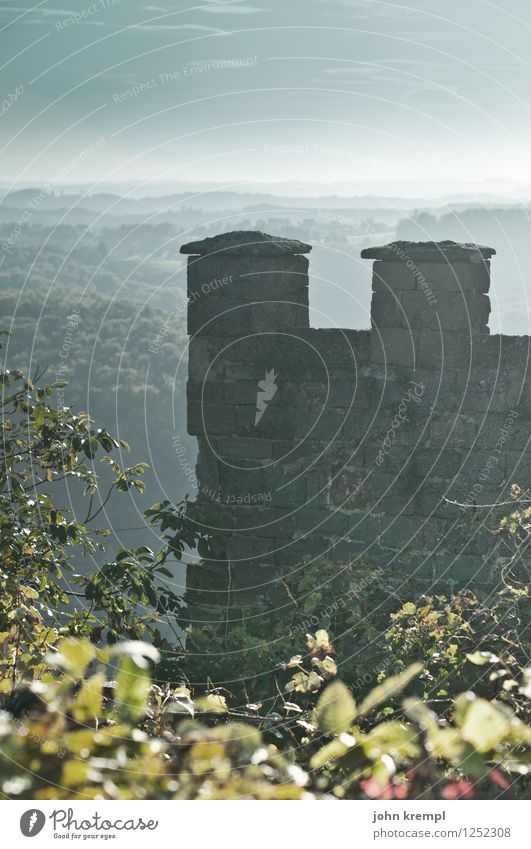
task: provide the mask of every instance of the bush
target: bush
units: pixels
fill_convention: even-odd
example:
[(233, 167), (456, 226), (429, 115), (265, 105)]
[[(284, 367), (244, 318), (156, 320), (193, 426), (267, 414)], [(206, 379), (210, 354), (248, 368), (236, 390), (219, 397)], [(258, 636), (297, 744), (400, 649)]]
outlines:
[[(332, 796), (338, 798), (469, 798), (517, 792), (516, 781), (527, 773), (530, 755), (531, 731), (507, 706), (463, 693), (452, 704), (452, 722), (440, 718), (417, 698), (406, 698), (391, 719), (381, 717), (387, 705), (412, 684), (423, 668), (419, 663), (384, 681), (357, 704), (346, 685), (335, 679), (315, 698), (320, 683), (312, 678), (334, 677), (334, 667), (323, 653), (331, 649), (324, 631), (313, 636), (312, 656), (319, 659), (316, 671), (303, 671), (298, 658), (290, 659), (285, 669), (299, 668), (283, 688), (293, 701), (282, 698), (283, 716), (272, 711), (262, 717), (256, 704), (242, 719), (217, 690), (193, 699), (187, 687), (152, 686), (150, 670), (159, 657), (151, 645), (132, 641), (102, 650), (83, 639), (63, 639), (47, 657), (41, 680), (32, 682), (25, 691), (33, 700), (19, 719), (5, 712), (0, 715), (0, 780), (3, 794), (10, 798), (41, 799), (299, 799)], [(108, 680), (109, 669), (116, 677)]]

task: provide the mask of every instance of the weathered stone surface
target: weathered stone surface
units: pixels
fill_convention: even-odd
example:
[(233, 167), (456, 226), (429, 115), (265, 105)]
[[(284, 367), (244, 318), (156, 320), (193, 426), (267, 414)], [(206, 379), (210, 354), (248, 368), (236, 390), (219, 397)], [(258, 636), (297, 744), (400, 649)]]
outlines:
[(298, 254), (305, 254), (311, 251), (311, 246), (296, 240), (274, 236), (258, 231), (233, 231), (183, 245), (179, 251), (183, 254), (203, 255), (220, 254), (251, 256), (268, 256)]
[(430, 430), (430, 441), (435, 446), (445, 447), (448, 444), (458, 448), (471, 448), (474, 444), (478, 430), (475, 416), (450, 412), (434, 413), (434, 415), (431, 421)]
[(400, 294), (397, 321), (399, 326), (437, 329), (441, 328), (455, 332), (461, 332), (469, 330), (476, 333), (480, 331), (486, 332), (490, 309), (490, 301), (487, 296), (473, 292), (438, 295), (436, 303), (431, 303), (422, 292), (406, 292)]
[[(365, 558), (399, 571), (416, 591), (465, 585), (468, 580), (486, 581), (489, 573), (482, 556), (493, 542), (488, 533), (512, 482), (530, 486), (531, 382), (526, 371), (531, 351), (528, 337), (490, 337), (487, 332), (490, 248), (450, 243), (388, 247), (379, 252), (373, 275), (372, 331), (360, 331), (297, 326), (308, 317), (307, 259), (283, 244), (276, 252), (254, 256), (238, 253), (239, 245), (227, 243), (218, 253), (193, 257), (189, 262), (189, 293), (201, 292), (190, 304), (191, 329), (197, 328), (201, 338), (192, 340), (190, 352), (189, 414), (201, 448), (197, 469), (203, 501), (214, 503), (226, 532), (226, 555), (238, 565), (231, 590), (243, 597), (232, 605), (251, 607), (262, 594), (271, 600), (278, 584), (268, 578), (283, 569), (300, 568), (303, 558), (321, 558), (330, 564)], [(258, 426), (254, 424), (259, 383), (274, 369), (276, 386)], [(228, 309), (247, 314), (247, 323), (217, 321), (206, 336), (200, 323)], [(208, 412), (208, 442), (202, 431), (201, 397)], [(215, 610), (215, 597), (203, 609)]]
[(449, 262), (455, 260), (478, 262), (488, 259), (497, 252), (492, 248), (470, 243), (459, 243), (449, 240), (440, 242), (419, 242), (397, 241), (384, 246), (363, 249), (360, 256), (365, 259), (384, 260), (390, 262), (405, 262), (409, 259), (414, 260), (422, 260), (426, 262)]
[(447, 481), (451, 481), (460, 471), (462, 467), (462, 455), (457, 451), (450, 448), (444, 448), (444, 441), (440, 448), (435, 450), (431, 449), (422, 449), (415, 452), (413, 463), (414, 464), (415, 472), (421, 480), (432, 479), (430, 480), (441, 479)]
[(434, 368), (434, 370), (456, 369), (469, 370), (473, 349), (473, 342), (466, 333), (460, 333), (448, 331), (440, 332), (433, 330), (421, 330), (419, 334), (418, 353), (418, 364), (423, 368)]
[(413, 291), (421, 292), (428, 301), (438, 300), (441, 296), (451, 294), (465, 296), (471, 292), (488, 293), (490, 285), (489, 262), (473, 263), (468, 261), (436, 262), (419, 261), (413, 262), (410, 267), (405, 263), (379, 261), (374, 263), (373, 278), (373, 291), (391, 294), (400, 292)]
[(418, 343), (417, 332), (400, 328), (390, 327), (376, 329), (371, 335), (371, 362), (385, 364), (403, 366), (407, 368), (415, 368), (417, 360), (416, 355), (416, 350)]
[(206, 434), (207, 436), (236, 434), (237, 429), (237, 418), (236, 409), (226, 404), (208, 404), (194, 403), (188, 405), (188, 433), (196, 435)]
[(230, 439), (222, 438), (217, 441), (217, 446), (222, 457), (229, 458), (240, 458), (248, 460), (257, 460), (272, 459), (273, 455), (273, 444), (271, 440), (258, 438), (246, 437), (247, 438)]

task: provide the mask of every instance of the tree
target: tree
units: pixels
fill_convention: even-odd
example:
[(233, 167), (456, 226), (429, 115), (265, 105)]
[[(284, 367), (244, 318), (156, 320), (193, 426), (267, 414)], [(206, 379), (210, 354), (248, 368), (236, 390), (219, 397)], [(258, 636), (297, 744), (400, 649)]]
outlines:
[[(170, 591), (156, 592), (156, 579), (164, 567), (162, 559), (146, 547), (119, 552), (100, 569), (87, 576), (76, 573), (75, 554), (88, 558), (98, 549), (102, 550), (111, 530), (92, 527), (114, 493), (143, 492), (144, 462), (125, 469), (109, 455), (117, 448), (128, 450), (127, 443), (111, 436), (105, 429), (96, 427), (90, 416), (53, 404), (53, 391), (64, 387), (64, 381), (41, 386), (43, 371), (30, 378), (18, 370), (0, 370), (1, 447), (0, 457), (0, 692), (15, 699), (18, 682), (39, 676), (46, 652), (65, 634), (85, 635), (95, 642), (103, 637), (110, 644), (123, 635), (138, 639), (146, 633), (161, 644), (165, 643), (157, 628), (157, 607), (178, 609), (181, 601)], [(59, 498), (65, 499), (64, 484), (80, 487), (85, 495), (83, 515), (75, 515), (71, 506), (64, 507)], [(104, 492), (95, 464), (100, 459), (111, 472), (110, 482)]]

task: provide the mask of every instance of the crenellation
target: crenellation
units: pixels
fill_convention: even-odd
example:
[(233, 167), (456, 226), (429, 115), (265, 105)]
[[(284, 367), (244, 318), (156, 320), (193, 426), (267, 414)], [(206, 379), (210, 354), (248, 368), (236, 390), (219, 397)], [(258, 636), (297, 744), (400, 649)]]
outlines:
[[(496, 503), (507, 499), (507, 489), (513, 481), (525, 486), (530, 479), (531, 465), (526, 449), (531, 431), (531, 393), (526, 374), (530, 338), (488, 335), (491, 248), (451, 243), (399, 243), (362, 252), (364, 257), (374, 259), (371, 330), (308, 327), (308, 245), (255, 233), (236, 233), (185, 246), (189, 254), (190, 344), (188, 399), (190, 432), (199, 438), (198, 501), (217, 510), (227, 564), (234, 566), (231, 586), (238, 595), (237, 610), (262, 596), (271, 599), (278, 590), (277, 575), (316, 559), (324, 563), (355, 562), (364, 555), (390, 569), (404, 570), (404, 580), (430, 585), (462, 585), (473, 575), (486, 582), (491, 572), (485, 559), (493, 540), (484, 528), (486, 518), (497, 515)], [(214, 568), (228, 575), (226, 565), (210, 563), (201, 580), (190, 566), (196, 597), (202, 585), (208, 588)], [(474, 504), (490, 505), (480, 519)]]

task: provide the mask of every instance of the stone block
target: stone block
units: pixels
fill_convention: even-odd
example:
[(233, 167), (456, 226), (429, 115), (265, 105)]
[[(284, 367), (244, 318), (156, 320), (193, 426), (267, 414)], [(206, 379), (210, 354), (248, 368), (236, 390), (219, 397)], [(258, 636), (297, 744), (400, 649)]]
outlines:
[(528, 448), (531, 438), (531, 420), (523, 415), (513, 415), (519, 411), (508, 410), (507, 412), (491, 413), (485, 418), (478, 421), (478, 445), (486, 449), (496, 449), (500, 451), (510, 450), (518, 452)]
[(427, 411), (431, 410), (433, 416), (443, 413), (459, 412), (466, 387), (466, 374), (462, 377), (457, 367), (446, 367), (442, 370), (439, 366), (428, 369), (421, 366), (415, 371), (414, 378), (422, 388), (422, 398), (419, 407), (419, 415), (421, 410), (427, 421), (430, 417)]
[(462, 456), (460, 452), (449, 448), (441, 449), (423, 449), (416, 451), (413, 460), (415, 472), (420, 479), (425, 480), (434, 480), (441, 479), (447, 481), (453, 480), (455, 476), (462, 471)]
[(236, 434), (236, 409), (226, 404), (219, 404), (203, 405), (199, 403), (188, 404), (188, 432), (195, 435), (206, 434), (207, 436), (226, 435)]
[(259, 364), (251, 360), (246, 361), (242, 360), (234, 360), (224, 362), (224, 373), (227, 387), (234, 386), (237, 382), (252, 381), (256, 391), (258, 379), (261, 379), (260, 368)]
[[(364, 406), (361, 408), (355, 405), (349, 410), (344, 410), (340, 437), (340, 441), (345, 443), (347, 450), (357, 456), (358, 452), (363, 444), (370, 436), (374, 429), (374, 414), (371, 409)], [(337, 447), (338, 439), (335, 444)]]
[(209, 336), (238, 336), (248, 332), (252, 332), (252, 312), (254, 305), (242, 302), (236, 299), (205, 296), (205, 297), (188, 306), (188, 332), (190, 336), (198, 333)]
[[(264, 571), (269, 573), (270, 580), (273, 572), (272, 566), (274, 559), (274, 541), (272, 537), (261, 537), (239, 532), (230, 539), (229, 554), (234, 570), (234, 574), (238, 573), (238, 589), (253, 587), (252, 581), (246, 580), (242, 577), (249, 572), (250, 568), (261, 566)], [(264, 570), (264, 564), (270, 564), (268, 568)], [(262, 571), (262, 582), (264, 576)]]
[(398, 328), (382, 328), (379, 332), (374, 330), (371, 336), (371, 362), (379, 364), (388, 364), (392, 366), (402, 366), (408, 368), (415, 368), (417, 359), (417, 333)]
[(462, 404), (463, 411), (471, 411), (483, 416), (488, 413), (498, 413), (509, 411), (518, 398), (518, 388), (511, 382), (506, 373), (492, 369), (474, 369), (470, 375), (463, 397)]
[[(373, 328), (408, 327), (407, 319), (404, 313), (404, 309), (397, 295), (390, 293), (373, 292), (371, 303), (371, 324)], [(414, 292), (410, 293), (415, 296)]]
[(371, 512), (377, 514), (387, 514), (392, 516), (407, 515), (415, 513), (413, 502), (415, 491), (415, 486), (411, 487), (410, 483), (406, 486), (406, 479), (398, 475), (379, 470), (371, 476), (369, 485), (371, 497)]
[(441, 329), (456, 332), (483, 332), (487, 325), (490, 312), (490, 301), (488, 296), (470, 292), (464, 296), (460, 293), (439, 295), (436, 303), (430, 303), (423, 292), (406, 292), (400, 294), (400, 306), (397, 310), (397, 319), (400, 326), (436, 330)]
[(245, 272), (234, 277), (225, 291), (232, 297), (248, 301), (263, 301), (268, 299), (293, 301), (303, 304), (308, 302), (308, 277), (306, 271), (255, 271)]
[(293, 438), (294, 432), (294, 425), (293, 414), (280, 404), (271, 403), (258, 423), (256, 423), (256, 405), (239, 405), (235, 408), (237, 416), (237, 433), (246, 436), (274, 439), (288, 440)]
[(268, 291), (267, 285), (271, 278), (285, 277), (287, 287), (292, 286), (295, 280), (299, 280), (304, 284), (307, 278), (309, 263), (307, 257), (300, 255), (266, 256), (233, 256), (212, 254), (208, 256), (190, 257), (187, 268), (188, 296), (199, 298), (210, 294), (236, 290), (236, 286), (240, 286), (238, 297), (251, 289), (253, 298), (259, 292), (263, 293)]
[(432, 417), (430, 427), (430, 443), (434, 448), (446, 446), (450, 448), (463, 448), (470, 449), (473, 445), (478, 431), (475, 417), (468, 415), (450, 412), (444, 412), (436, 411)]
[(205, 382), (193, 381), (188, 381), (187, 386), (187, 399), (188, 403), (209, 404), (214, 404), (219, 403), (225, 400), (226, 388), (222, 382), (210, 381)]
[[(278, 570), (270, 563), (265, 565), (257, 558), (245, 564), (236, 563), (232, 564), (232, 586), (235, 593), (244, 593), (250, 590), (269, 594), (274, 588), (279, 578)], [(249, 547), (255, 546), (254, 551), (261, 551), (264, 557), (271, 558), (271, 552), (275, 547), (275, 543), (272, 539), (268, 541), (264, 539), (253, 538)], [(269, 545), (269, 549), (264, 551), (264, 545)]]
[(390, 516), (381, 519), (380, 526), (379, 542), (382, 546), (401, 549), (406, 548), (417, 548), (423, 545), (423, 519), (406, 516), (399, 516), (396, 518)]
[(317, 410), (301, 407), (292, 411), (295, 438), (299, 439), (326, 440), (329, 444), (333, 444), (339, 437), (345, 417), (345, 412), (339, 408), (322, 408)]
[(475, 292), (485, 293), (489, 291), (490, 279), (485, 263), (473, 263), (468, 261), (446, 262), (423, 262), (419, 261), (417, 267), (416, 288), (420, 291), (425, 291), (429, 288), (438, 301), (443, 294), (456, 294)]
[(256, 381), (242, 378), (241, 380), (225, 381), (221, 387), (223, 394), (223, 399), (227, 404), (242, 405), (255, 405), (258, 387)]
[(448, 331), (441, 333), (431, 330), (421, 330), (419, 334), (418, 353), (418, 364), (421, 369), (433, 368), (442, 371), (447, 368), (454, 369), (468, 370), (471, 361), (473, 349), (473, 342), (467, 333), (456, 333)]
[(197, 478), (201, 487), (211, 492), (218, 491), (220, 484), (220, 468), (217, 457), (205, 443), (202, 439), (197, 457), (196, 470)]
[(524, 450), (518, 451), (509, 450), (505, 454), (505, 478), (508, 485), (515, 483), (524, 489), (531, 488), (531, 452), (528, 448)]
[(371, 505), (370, 474), (370, 469), (347, 467), (342, 469), (335, 470), (331, 476), (328, 494), (330, 506), (346, 512), (365, 510), (369, 509)]
[(254, 461), (273, 459), (273, 444), (272, 440), (248, 437), (242, 438), (226, 438), (222, 437), (217, 440), (217, 446), (222, 457), (225, 458), (237, 459), (239, 458)]
[(289, 302), (277, 302), (251, 303), (251, 328), (250, 332), (255, 333), (277, 331), (285, 331), (292, 328), (307, 327), (309, 322), (309, 318), (307, 304), (297, 304)]
[(437, 518), (449, 521), (453, 521), (461, 516), (462, 508), (450, 503), (445, 499), (455, 500), (455, 491), (452, 491), (450, 484), (442, 480), (438, 482), (428, 479), (420, 483), (413, 494), (414, 512), (420, 516), (432, 518)]
[(416, 289), (416, 280), (413, 273), (405, 263), (390, 261), (378, 261), (373, 264), (373, 275), (372, 280), (373, 290), (377, 292), (388, 293), (398, 290), (412, 290)]
[(189, 346), (188, 369), (190, 382), (201, 383), (206, 380), (219, 382), (223, 381), (224, 375), (224, 358), (218, 355), (221, 349), (218, 344), (204, 337), (195, 337), (190, 340)]

